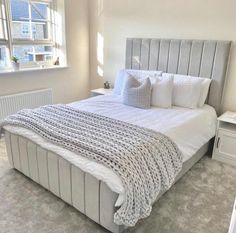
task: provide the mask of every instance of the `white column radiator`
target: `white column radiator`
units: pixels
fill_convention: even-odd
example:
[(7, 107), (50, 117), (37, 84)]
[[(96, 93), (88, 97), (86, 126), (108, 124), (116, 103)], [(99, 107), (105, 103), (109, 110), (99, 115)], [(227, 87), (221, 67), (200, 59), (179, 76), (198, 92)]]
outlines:
[(34, 108), (45, 105), (52, 104), (52, 89), (41, 89), (43, 90), (39, 90), (22, 93), (12, 95), (4, 96), (0, 96), (0, 120), (1, 120), (10, 115), (15, 113), (20, 110), (27, 108)]

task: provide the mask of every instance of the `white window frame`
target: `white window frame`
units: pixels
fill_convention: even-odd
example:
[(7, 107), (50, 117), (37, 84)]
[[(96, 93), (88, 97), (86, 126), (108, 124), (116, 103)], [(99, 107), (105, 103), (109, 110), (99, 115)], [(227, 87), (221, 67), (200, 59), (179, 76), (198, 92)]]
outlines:
[[(6, 16), (5, 2), (4, 0), (0, 0), (0, 9), (1, 13), (0, 22), (2, 27), (4, 38), (0, 38), (0, 45), (1, 47), (5, 47), (6, 49), (6, 54), (7, 58), (6, 63), (8, 67), (9, 65), (9, 40), (7, 28), (7, 24), (8, 24)], [(5, 20), (5, 24), (4, 22)]]
[[(52, 46), (54, 51), (52, 57), (58, 57), (60, 46), (55, 42), (57, 41), (56, 34), (57, 36), (56, 30), (57, 22), (54, 13), (58, 11), (57, 6), (57, 0), (22, 0), (31, 3), (46, 3), (50, 5), (50, 19), (46, 23), (50, 24), (48, 30), (50, 29), (49, 38), (39, 40), (32, 37), (28, 39), (28, 38), (24, 39), (18, 38), (17, 39), (12, 37), (13, 28), (12, 24), (13, 24), (11, 13), (11, 4), (10, 0), (0, 0), (2, 14), (5, 14), (6, 20), (6, 26), (3, 25), (3, 21), (4, 20), (0, 19), (2, 24), (5, 35), (5, 39), (0, 39), (0, 46), (5, 46), (7, 49), (7, 62), (8, 66), (4, 68), (0, 67), (0, 71), (6, 69), (11, 69), (11, 64), (10, 59), (13, 55), (13, 46), (32, 46), (34, 50), (34, 46)], [(43, 62), (29, 62), (21, 65), (22, 68), (35, 67), (45, 65), (49, 65), (47, 60)], [(29, 22), (32, 23), (31, 15), (29, 15)], [(30, 33), (32, 36), (32, 28), (30, 25)], [(32, 8), (31, 4), (29, 4), (29, 8)], [(29, 9), (29, 12), (32, 12), (31, 9)]]

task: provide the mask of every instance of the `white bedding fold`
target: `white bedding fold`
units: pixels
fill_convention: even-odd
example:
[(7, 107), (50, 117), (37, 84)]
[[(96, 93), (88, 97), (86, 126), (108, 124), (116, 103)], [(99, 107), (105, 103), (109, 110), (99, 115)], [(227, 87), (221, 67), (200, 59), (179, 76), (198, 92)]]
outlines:
[[(77, 109), (100, 114), (105, 116), (124, 121), (161, 132), (170, 137), (177, 145), (183, 154), (185, 162), (186, 161), (191, 158), (192, 155), (196, 153), (198, 149), (211, 139), (215, 134), (217, 116), (214, 109), (207, 105), (199, 109), (188, 109), (176, 107), (169, 109), (152, 108), (147, 110), (127, 106), (122, 104), (119, 96), (113, 95), (106, 95), (92, 98), (82, 101), (69, 104), (71, 106)], [(46, 149), (53, 151), (84, 171), (89, 173), (106, 183), (111, 189), (113, 191), (120, 195), (115, 206), (119, 206), (123, 201), (124, 188), (120, 179), (112, 170), (102, 165), (75, 154), (74, 153), (46, 141), (41, 137), (29, 130), (18, 127), (6, 126), (4, 128), (9, 131), (23, 136), (33, 141)]]

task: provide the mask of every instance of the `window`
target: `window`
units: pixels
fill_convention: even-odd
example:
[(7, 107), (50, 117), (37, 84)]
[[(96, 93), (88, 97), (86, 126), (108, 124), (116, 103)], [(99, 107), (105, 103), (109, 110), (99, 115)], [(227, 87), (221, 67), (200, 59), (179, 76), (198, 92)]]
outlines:
[(56, 29), (58, 26), (55, 17), (57, 15), (56, 0), (0, 0), (1, 7), (0, 12), (0, 69), (10, 67), (10, 57), (15, 56), (20, 60), (21, 67), (36, 66), (46, 64), (52, 65), (54, 60), (56, 60), (60, 53), (60, 45), (56, 41)]

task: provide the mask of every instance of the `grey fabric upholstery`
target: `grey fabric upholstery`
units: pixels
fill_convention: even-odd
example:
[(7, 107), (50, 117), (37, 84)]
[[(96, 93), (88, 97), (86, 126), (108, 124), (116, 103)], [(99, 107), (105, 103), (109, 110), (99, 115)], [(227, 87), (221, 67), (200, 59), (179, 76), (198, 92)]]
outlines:
[(123, 103), (127, 105), (139, 108), (143, 108), (145, 109), (150, 108), (151, 102), (151, 95), (152, 87), (150, 79), (148, 78), (142, 83), (135, 79), (134, 77), (130, 76), (127, 79), (125, 84), (124, 87), (122, 95)]
[(106, 184), (68, 162), (58, 155), (43, 148), (31, 141), (21, 136), (12, 134), (6, 131), (5, 136), (8, 157), (9, 161), (12, 166), (37, 183), (41, 185), (66, 202), (74, 207), (94, 221), (96, 222), (110, 231), (116, 233), (122, 232), (124, 230), (124, 226), (119, 226), (114, 223), (115, 203), (119, 195), (113, 192), (112, 192)]
[[(124, 226), (119, 226), (114, 223), (115, 203), (118, 197), (118, 194), (114, 193), (105, 183), (99, 180), (63, 159), (58, 155), (44, 149), (33, 142), (21, 136), (12, 134), (6, 131), (5, 136), (8, 158), (11, 165), (19, 171), (56, 195), (88, 217), (113, 233), (122, 233), (126, 227)], [(189, 161), (184, 162), (182, 170), (176, 179), (176, 183), (207, 151), (210, 143), (206, 143)], [(159, 193), (157, 200), (161, 197), (163, 193)], [(35, 173), (31, 174), (31, 172), (36, 168)]]
[(215, 108), (219, 115), (220, 111), (222, 96), (226, 75), (230, 51), (231, 43), (230, 41), (213, 41), (191, 40), (160, 39), (144, 39), (128, 38), (126, 45), (126, 68), (129, 69), (156, 70), (161, 70), (170, 73), (188, 75), (207, 78), (212, 78), (212, 83), (210, 89), (208, 103)]

